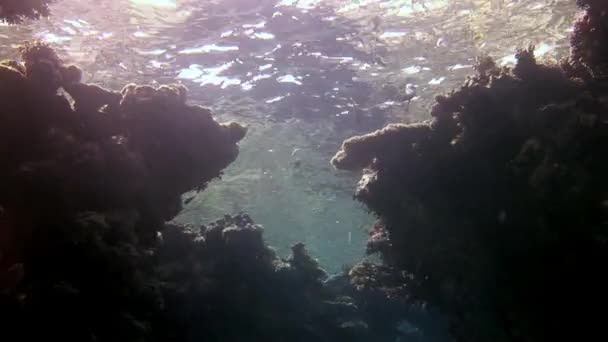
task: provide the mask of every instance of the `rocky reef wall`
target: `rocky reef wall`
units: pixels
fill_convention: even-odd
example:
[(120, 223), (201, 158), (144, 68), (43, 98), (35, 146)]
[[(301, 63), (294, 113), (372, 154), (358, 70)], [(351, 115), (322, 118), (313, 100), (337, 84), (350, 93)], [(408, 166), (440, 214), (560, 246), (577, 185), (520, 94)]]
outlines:
[(384, 264), (376, 267), (360, 266), (351, 271), (354, 282), (383, 289), (394, 296), (431, 303), (450, 315), (453, 336), (459, 341), (529, 341), (578, 340), (606, 335), (598, 313), (608, 302), (604, 289), (608, 284), (602, 270), (608, 261), (607, 163), (604, 152), (608, 147), (608, 83), (606, 78), (608, 33), (607, 6), (604, 1), (577, 1), (583, 10), (578, 19), (571, 40), (571, 57), (557, 65), (538, 64), (531, 48), (519, 50), (514, 68), (497, 67), (490, 58), (479, 58), (476, 74), (451, 93), (437, 96), (429, 121), (412, 124), (393, 124), (373, 133), (347, 139), (332, 161), (335, 168), (364, 171), (355, 196), (379, 217), (368, 239), (368, 252), (382, 255)]
[(49, 335), (80, 341), (94, 339), (127, 340), (144, 333), (151, 318), (161, 309), (153, 257), (166, 221), (176, 215), (181, 206), (181, 193), (194, 188), (202, 189), (238, 155), (238, 144), (247, 130), (236, 123), (218, 124), (207, 109), (186, 104), (187, 90), (181, 86), (152, 87), (128, 85), (120, 92), (109, 91), (98, 86), (79, 82), (81, 73), (77, 67), (64, 65), (51, 48), (41, 43), (29, 43), (22, 47), (22, 61), (7, 60), (0, 63), (0, 179), (0, 288), (2, 295), (1, 313), (10, 323), (6, 332), (20, 338), (41, 332), (26, 328), (32, 326), (44, 327)]
[(236, 159), (246, 128), (236, 123), (217, 123), (208, 109), (187, 104), (187, 89), (179, 84), (156, 87), (128, 84), (120, 92), (81, 82), (81, 69), (64, 63), (52, 48), (38, 41), (21, 46), (21, 59), (0, 61), (0, 319), (3, 327), (0, 338), (9, 341), (30, 341), (44, 338), (63, 341), (313, 341), (390, 341), (407, 334), (397, 329), (397, 322), (409, 313), (402, 305), (387, 306), (388, 299), (373, 288), (362, 292), (353, 287), (345, 275), (329, 277), (300, 243), (294, 245), (290, 257), (281, 259), (262, 241), (263, 228), (245, 214), (229, 215), (210, 225), (196, 227), (166, 223), (180, 211), (184, 191), (203, 191), (210, 180), (220, 177), (223, 169)]

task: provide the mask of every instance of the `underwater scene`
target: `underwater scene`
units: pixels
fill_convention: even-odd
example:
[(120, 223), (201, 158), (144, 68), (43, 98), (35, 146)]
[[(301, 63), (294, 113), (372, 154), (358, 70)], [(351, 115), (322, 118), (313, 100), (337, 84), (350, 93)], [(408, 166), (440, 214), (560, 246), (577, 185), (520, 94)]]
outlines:
[(167, 342), (499, 342), (608, 341), (608, 177), (608, 0), (0, 0), (0, 341)]

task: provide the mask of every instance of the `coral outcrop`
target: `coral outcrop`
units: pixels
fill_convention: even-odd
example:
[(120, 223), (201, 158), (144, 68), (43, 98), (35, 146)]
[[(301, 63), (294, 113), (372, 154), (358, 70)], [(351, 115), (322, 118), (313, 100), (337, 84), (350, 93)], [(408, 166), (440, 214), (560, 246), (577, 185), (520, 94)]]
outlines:
[(245, 214), (228, 216), (212, 224), (190, 232), (179, 226), (169, 227), (163, 234), (163, 241), (157, 255), (161, 261), (159, 269), (160, 277), (167, 283), (162, 287), (168, 314), (166, 322), (177, 321), (178, 341), (243, 341), (247, 340), (264, 341), (338, 341), (350, 338), (356, 341), (362, 341), (362, 337), (355, 336), (353, 327), (343, 325), (347, 322), (345, 312), (352, 312), (352, 304), (336, 302), (335, 296), (324, 287), (325, 274), (307, 253), (302, 244), (294, 244), (292, 256), (285, 260), (279, 258), (263, 243), (261, 226), (257, 225)]
[(181, 84), (156, 87), (129, 85), (120, 92), (113, 92), (94, 85), (80, 83), (81, 73), (77, 67), (64, 65), (52, 48), (40, 43), (29, 43), (22, 48), (22, 61), (4, 61), (0, 63), (0, 237), (0, 315), (10, 323), (3, 331), (8, 340), (33, 340), (39, 333), (70, 341), (123, 341), (148, 340), (154, 331), (152, 324), (163, 309), (154, 257), (159, 235), (167, 222), (181, 209), (181, 193), (194, 188), (201, 189), (235, 159), (238, 153), (237, 142), (245, 136), (246, 128), (234, 123), (218, 124), (207, 109), (186, 104), (187, 91)]
[(37, 18), (49, 15), (49, 4), (55, 1), (53, 0), (0, 0), (0, 19), (9, 23), (16, 23), (20, 22), (25, 18)]
[(571, 55), (568, 69), (573, 69), (573, 73), (586, 79), (597, 78), (608, 78), (608, 48), (606, 45), (606, 38), (608, 35), (608, 2), (600, 0), (577, 0), (577, 4), (584, 9), (574, 25), (574, 30), (571, 40)]
[(515, 68), (500, 68), (487, 58), (479, 61), (476, 75), (468, 79), (462, 87), (447, 95), (438, 95), (429, 121), (413, 124), (392, 124), (376, 132), (346, 140), (331, 162), (335, 167), (348, 170), (365, 169), (355, 195), (379, 217), (370, 234), (368, 248), (370, 253), (379, 252), (393, 277), (386, 276), (387, 268), (367, 267), (354, 269), (353, 278), (361, 286), (382, 287), (407, 299), (423, 300), (437, 306), (452, 317), (452, 335), (459, 341), (525, 341), (580, 340), (593, 335), (607, 337), (601, 319), (595, 314), (608, 303), (605, 289), (608, 284), (603, 270), (608, 260), (608, 184), (606, 180), (608, 162), (604, 156), (608, 145), (608, 84), (605, 77), (607, 36), (605, 1), (580, 1), (587, 9), (575, 26), (571, 58), (560, 66), (537, 64), (531, 49), (519, 51)]
[(0, 321), (3, 325), (0, 337), (3, 341), (30, 341), (44, 339), (63, 341), (138, 341), (235, 341), (301, 342), (308, 341), (393, 341), (404, 334), (394, 328), (403, 312), (393, 308), (381, 319), (375, 313), (387, 311), (382, 304), (370, 305), (367, 296), (352, 286), (343, 274), (338, 287), (308, 254), (303, 244), (293, 245), (291, 257), (282, 260), (263, 242), (263, 229), (244, 214), (225, 217), (208, 226), (194, 227), (168, 223), (181, 208), (181, 194), (191, 189), (202, 189), (238, 156), (238, 143), (247, 131), (237, 123), (218, 124), (207, 109), (186, 104), (187, 89), (180, 85), (148, 86), (126, 85), (120, 93), (82, 82), (79, 68), (65, 65), (52, 49), (41, 43), (29, 43), (22, 48), (22, 60), (0, 62)]

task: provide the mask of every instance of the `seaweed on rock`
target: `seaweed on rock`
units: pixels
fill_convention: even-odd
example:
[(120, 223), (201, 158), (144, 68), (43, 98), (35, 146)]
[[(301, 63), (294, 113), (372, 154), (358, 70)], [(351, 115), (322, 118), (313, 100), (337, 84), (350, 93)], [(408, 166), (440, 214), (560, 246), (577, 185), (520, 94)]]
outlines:
[[(607, 337), (600, 317), (596, 315), (608, 302), (605, 289), (608, 285), (603, 269), (608, 261), (607, 161), (605, 155), (608, 145), (608, 84), (603, 76), (606, 64), (602, 52), (608, 42), (605, 26), (605, 2), (585, 1), (588, 10), (574, 35), (571, 60), (560, 66), (537, 64), (531, 49), (519, 51), (514, 69), (500, 68), (484, 59), (478, 67), (478, 75), (469, 78), (462, 87), (446, 96), (437, 96), (430, 121), (413, 124), (393, 124), (376, 132), (346, 140), (331, 162), (336, 168), (351, 170), (366, 169), (355, 195), (380, 218), (369, 235), (369, 252), (379, 252), (387, 266), (398, 275), (405, 271), (408, 276), (403, 279), (404, 295), (436, 305), (453, 318), (452, 333), (458, 341), (523, 341), (580, 340), (593, 335)], [(387, 270), (367, 267), (354, 273), (357, 281), (395, 290), (394, 276), (378, 283), (378, 272)]]
[(0, 0), (0, 19), (9, 23), (19, 23), (25, 18), (37, 18), (49, 15), (49, 4), (55, 0)]

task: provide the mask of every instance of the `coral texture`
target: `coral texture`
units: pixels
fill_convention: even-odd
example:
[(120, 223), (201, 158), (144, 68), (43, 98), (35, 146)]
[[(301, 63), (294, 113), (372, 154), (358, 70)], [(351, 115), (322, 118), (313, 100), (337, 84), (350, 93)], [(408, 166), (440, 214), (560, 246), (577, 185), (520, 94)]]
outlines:
[(570, 68), (574, 70), (578, 76), (586, 78), (604, 78), (608, 77), (608, 48), (606, 45), (606, 38), (608, 35), (608, 2), (600, 0), (577, 0), (577, 4), (585, 9), (579, 16), (578, 20), (574, 23), (574, 30), (571, 40), (571, 47)]
[(393, 341), (404, 334), (393, 326), (403, 314), (402, 310), (370, 302), (370, 298), (350, 285), (344, 274), (338, 287), (308, 254), (303, 244), (293, 245), (291, 258), (281, 259), (263, 242), (263, 229), (244, 214), (225, 217), (208, 226), (192, 227), (167, 223), (181, 208), (181, 194), (191, 189), (202, 189), (238, 156), (237, 142), (243, 138), (247, 129), (235, 123), (218, 124), (207, 109), (186, 104), (187, 92), (182, 85), (148, 86), (127, 85), (120, 93), (81, 82), (81, 72), (76, 66), (66, 66), (52, 49), (42, 43), (30, 43), (22, 48), (22, 60), (0, 62), (0, 321), (3, 325), (0, 337), (3, 341), (31, 341), (43, 339), (80, 342), (205, 341), (229, 342), (256, 341), (280, 342), (317, 341)]
[(202, 189), (238, 156), (238, 144), (247, 130), (236, 123), (218, 124), (207, 109), (186, 104), (187, 90), (181, 85), (153, 87), (128, 85), (119, 94), (94, 85), (80, 83), (81, 73), (77, 67), (64, 65), (52, 49), (42, 43), (29, 43), (22, 48), (22, 61), (4, 61), (0, 63), (0, 246), (0, 313), (12, 329), (2, 330), (9, 340), (31, 340), (39, 333), (70, 341), (125, 341), (146, 339), (153, 330), (151, 324), (163, 311), (154, 255), (160, 233), (167, 221), (181, 209), (181, 193), (194, 188)]
[[(585, 1), (586, 9), (573, 36), (572, 57), (561, 66), (537, 64), (531, 49), (519, 51), (514, 69), (499, 68), (489, 59), (479, 60), (477, 75), (469, 78), (461, 88), (445, 96), (437, 96), (430, 121), (413, 124), (392, 124), (376, 132), (346, 140), (332, 161), (334, 167), (350, 170), (365, 169), (355, 195), (380, 218), (370, 233), (368, 248), (370, 253), (379, 252), (396, 276), (387, 277), (385, 269), (363, 268), (354, 273), (358, 282), (386, 290), (436, 305), (453, 317), (452, 332), (458, 341), (524, 341), (579, 340), (595, 334), (606, 337), (601, 320), (595, 313), (608, 303), (605, 289), (608, 284), (603, 270), (608, 260), (607, 161), (604, 154), (608, 146), (608, 84), (605, 78), (607, 36), (605, 15), (607, 5), (602, 1)], [(395, 281), (397, 276), (404, 276), (403, 282)]]
[(293, 255), (286, 260), (280, 259), (263, 243), (261, 226), (257, 225), (245, 214), (228, 216), (208, 226), (202, 226), (198, 231), (190, 232), (178, 226), (169, 227), (163, 234), (163, 243), (158, 252), (160, 277), (170, 286), (162, 286), (168, 314), (166, 322), (177, 321), (178, 341), (185, 341), (300, 341), (331, 341), (346, 340), (363, 341), (363, 336), (356, 336), (352, 327), (343, 325), (349, 318), (345, 313), (353, 311), (353, 304), (335, 302), (335, 296), (324, 288), (323, 283), (326, 275), (307, 253), (302, 244), (293, 245)]

